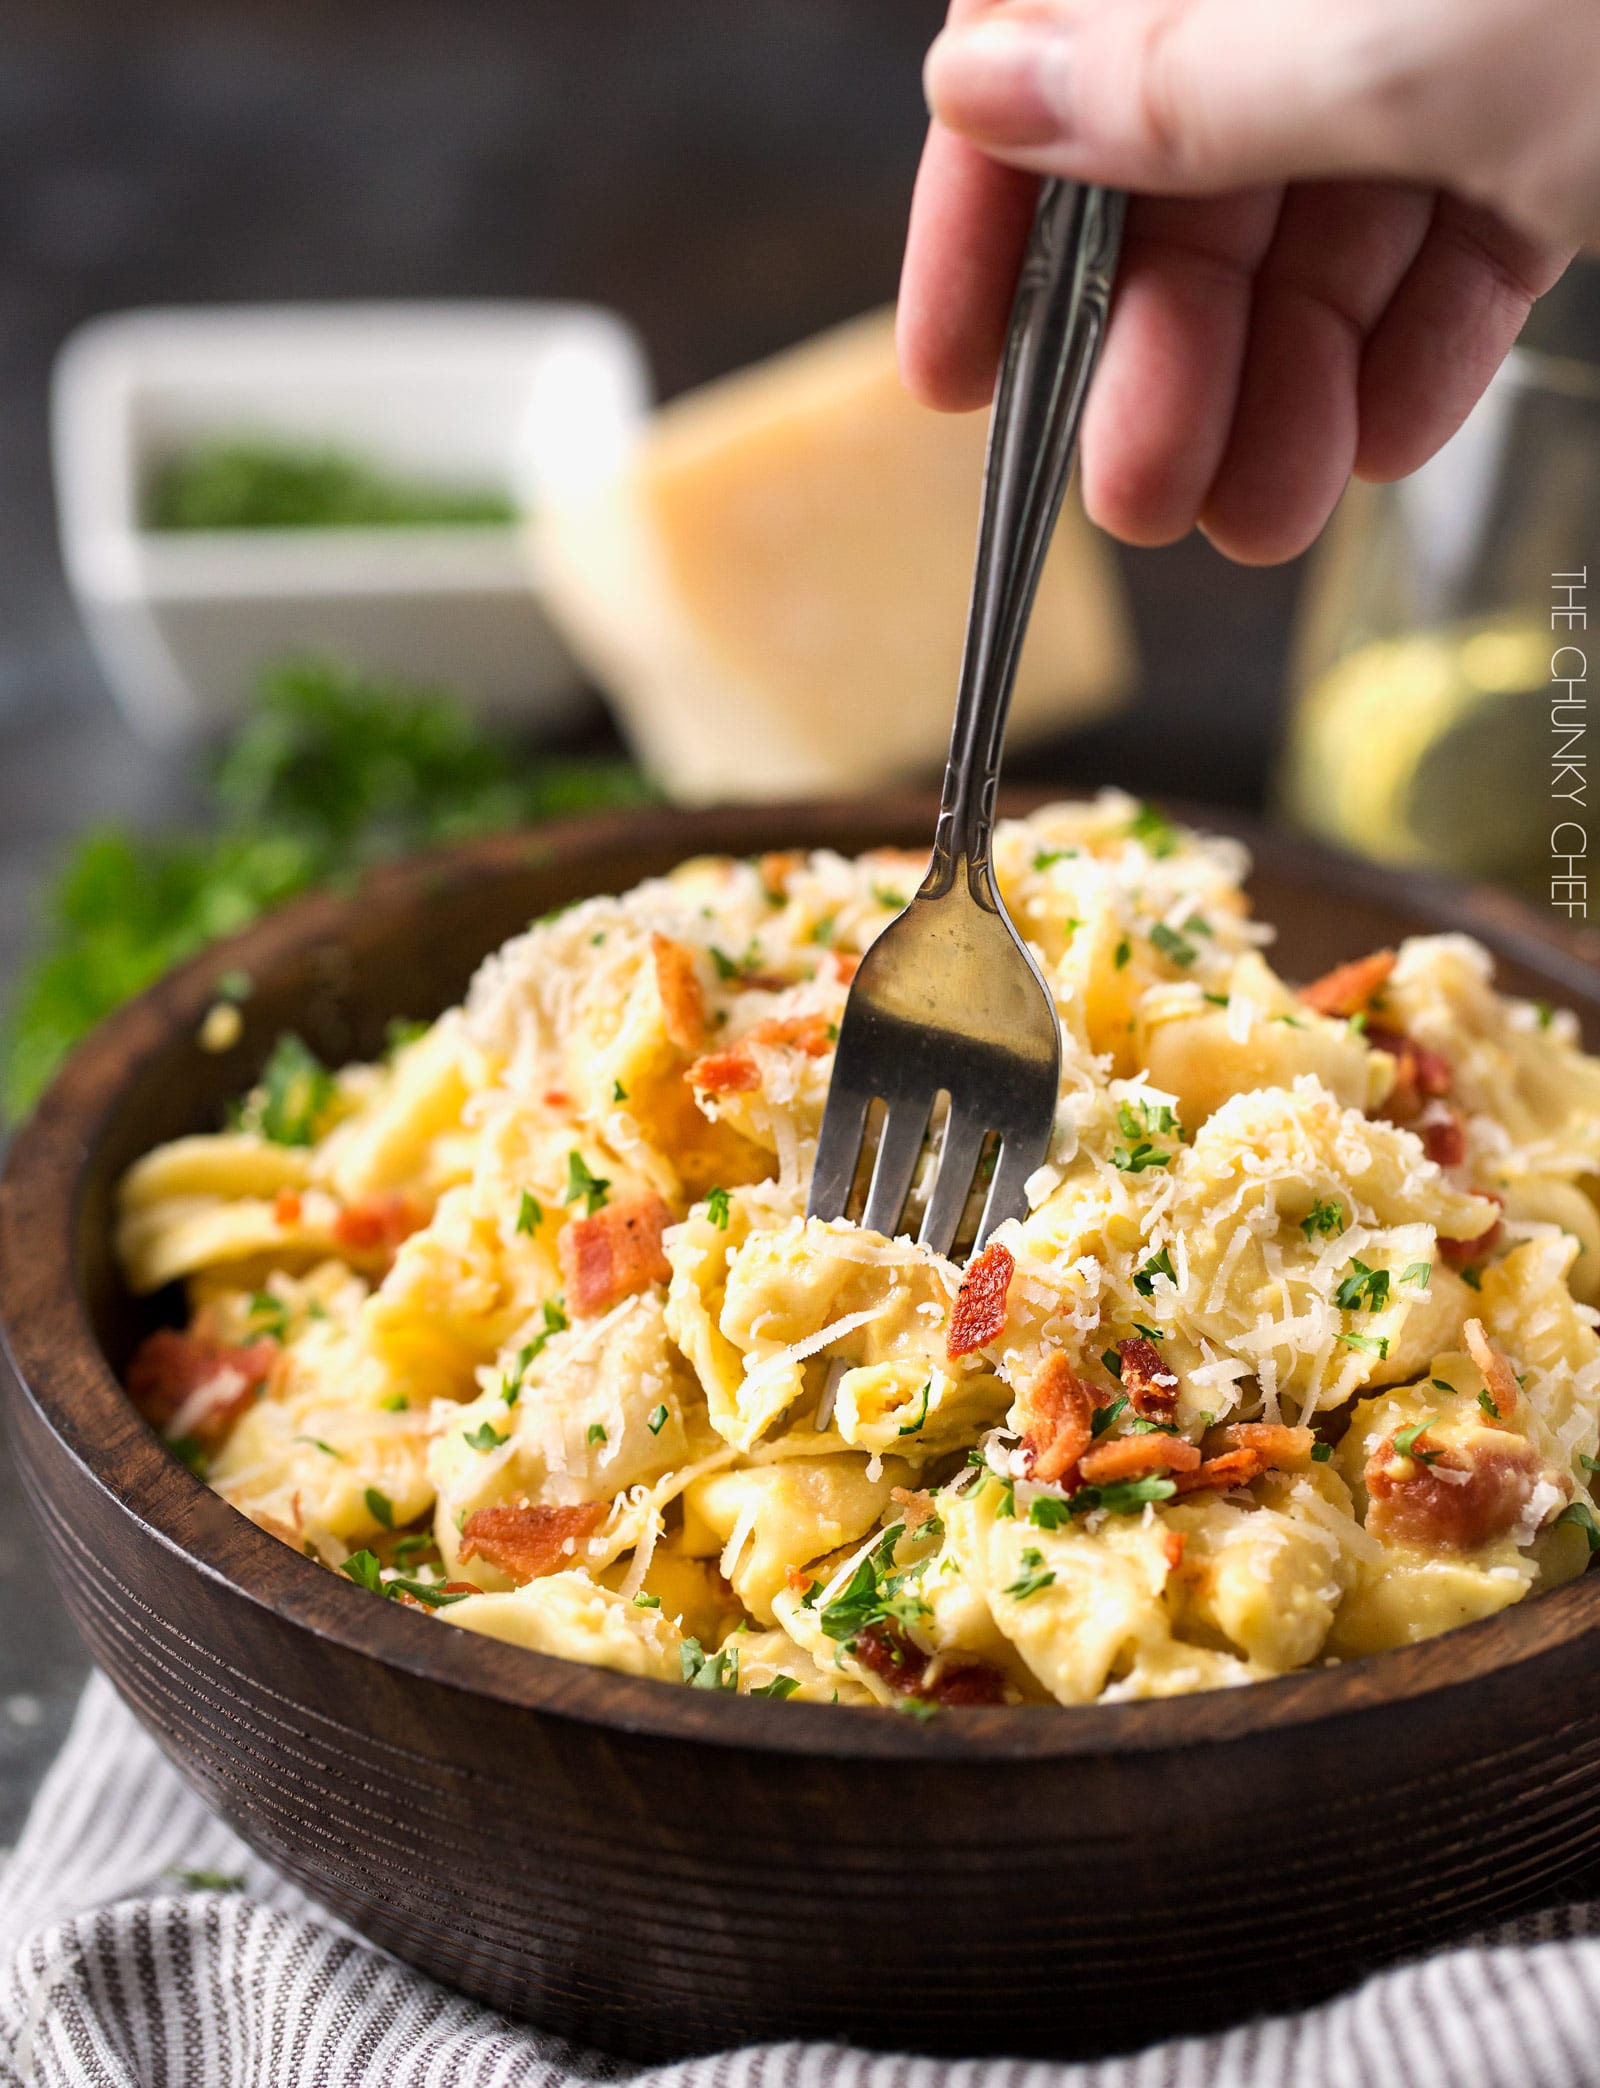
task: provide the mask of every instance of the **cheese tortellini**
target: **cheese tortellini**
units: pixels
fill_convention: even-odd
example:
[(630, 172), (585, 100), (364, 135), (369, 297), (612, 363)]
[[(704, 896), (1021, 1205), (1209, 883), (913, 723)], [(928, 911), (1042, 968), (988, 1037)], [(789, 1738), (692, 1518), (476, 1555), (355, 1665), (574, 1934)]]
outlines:
[(256, 1523), (377, 1595), (517, 1647), (646, 1679), (804, 1703), (918, 1710), (1127, 1701), (1237, 1685), (1409, 1643), (1502, 1609), (1582, 1571), (1599, 1536), (1590, 1485), (1600, 1451), (1600, 1074), (1568, 1015), (1499, 995), (1486, 952), (1458, 935), (1365, 954), (1309, 985), (1279, 972), (1244, 896), (1245, 853), (1110, 792), (999, 828), (996, 872), (1060, 1013), (1063, 1069), (1051, 1150), (1014, 1217), (969, 1262), (914, 1244), (927, 1160), (899, 1238), (803, 1215), (839, 1024), (857, 958), (918, 887), (924, 864), (896, 851), (710, 859), (542, 920), (484, 963), (464, 1003), (375, 1063), (331, 1072), (285, 1037), (224, 1131), (180, 1139), (139, 1160), (122, 1183), (116, 1239), (130, 1288), (177, 1304), (129, 1364), (129, 1393), (178, 1454)]

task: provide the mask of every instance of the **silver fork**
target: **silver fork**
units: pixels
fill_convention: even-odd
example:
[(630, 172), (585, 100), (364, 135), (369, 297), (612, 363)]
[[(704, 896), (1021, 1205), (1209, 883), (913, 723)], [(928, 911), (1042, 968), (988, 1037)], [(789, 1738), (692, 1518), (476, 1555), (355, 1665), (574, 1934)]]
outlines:
[[(876, 1099), (887, 1107), (861, 1223), (886, 1235), (897, 1233), (937, 1101), (947, 1095), (948, 1113), (919, 1238), (941, 1255), (952, 1251), (986, 1141), (993, 1133), (999, 1148), (975, 1241), (980, 1249), (998, 1223), (1026, 1212), (1025, 1182), (1047, 1158), (1054, 1122), (1061, 1056), (1058, 1020), (1050, 990), (1000, 902), (990, 847), (1003, 732), (1021, 646), (1043, 562), (1069, 477), (1079, 420), (1105, 325), (1126, 200), (1118, 193), (1052, 180), (1042, 191), (1014, 302), (991, 422), (973, 589), (950, 749), (929, 874), (909, 906), (886, 928), (864, 956), (846, 1001), (809, 1197), (808, 1215), (828, 1219), (844, 1215), (853, 1187), (869, 1110)], [(817, 1423), (825, 1427), (833, 1400), (825, 1396)]]

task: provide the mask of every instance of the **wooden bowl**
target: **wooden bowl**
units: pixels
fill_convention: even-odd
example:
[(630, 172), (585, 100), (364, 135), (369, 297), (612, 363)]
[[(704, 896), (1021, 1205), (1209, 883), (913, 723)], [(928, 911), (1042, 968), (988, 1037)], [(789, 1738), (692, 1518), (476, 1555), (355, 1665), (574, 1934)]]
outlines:
[[(0, 1303), (9, 1349), (8, 1421), (51, 1569), (94, 1655), (191, 1783), (256, 1849), (375, 1941), (450, 1984), (577, 2039), (646, 2061), (768, 2038), (825, 2038), (934, 2051), (1072, 2054), (1115, 2049), (1306, 2002), (1374, 1967), (1551, 1893), (1600, 1841), (1600, 1576), (1410, 1650), (1225, 1693), (1117, 1708), (974, 1708), (933, 1719), (706, 1695), (536, 1656), (378, 1601), (257, 1530), (164, 1452), (116, 1382), (147, 1315), (121, 1291), (109, 1244), (113, 1191), (125, 1166), (157, 1141), (213, 1124), (286, 1026), (331, 1059), (378, 1051), (389, 1017), (430, 1015), (458, 999), (478, 958), (535, 915), (587, 892), (620, 889), (697, 851), (924, 841), (931, 807), (906, 801), (615, 817), (482, 843), (374, 875), (359, 896), (307, 899), (183, 970), (107, 1023), (77, 1054), (13, 1149), (0, 1197)], [(1600, 981), (1571, 944), (1510, 903), (1381, 873), (1257, 835), (1256, 905), (1282, 928), (1279, 962), (1302, 977), (1410, 932), (1464, 927), (1496, 950), (1510, 988), (1570, 1003), (1600, 1035)], [(194, 1041), (219, 971), (252, 974), (243, 1045), (215, 1058)]]

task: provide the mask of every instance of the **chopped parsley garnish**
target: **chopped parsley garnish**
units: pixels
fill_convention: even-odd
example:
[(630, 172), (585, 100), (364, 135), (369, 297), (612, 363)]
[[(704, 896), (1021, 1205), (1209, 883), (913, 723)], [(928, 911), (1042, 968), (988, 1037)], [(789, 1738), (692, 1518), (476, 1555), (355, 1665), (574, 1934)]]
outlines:
[(1548, 1030), (1553, 1022), (1555, 1011), (1551, 1003), (1542, 999), (1533, 1002), (1539, 1029)]
[(1069, 1522), (1074, 1512), (1070, 1501), (1041, 1493), (1032, 1501), (1028, 1520), (1033, 1526), (1048, 1530), (1056, 1530)]
[(392, 1596), (409, 1595), (426, 1607), (433, 1609), (449, 1606), (468, 1598), (469, 1593), (480, 1591), (467, 1589), (449, 1590), (435, 1582), (406, 1578), (396, 1576), (385, 1585), (384, 1591)]
[(363, 1549), (354, 1553), (343, 1562), (339, 1570), (358, 1585), (372, 1592), (383, 1592), (380, 1563), (375, 1554), (368, 1549)]
[(1024, 1600), (1055, 1582), (1056, 1576), (1053, 1570), (1044, 1569), (1043, 1556), (1038, 1549), (1029, 1547), (1021, 1552), (1021, 1563), (1025, 1571), (1012, 1583), (1005, 1588), (1004, 1592), (1015, 1599)]
[(819, 920), (808, 933), (806, 940), (816, 945), (824, 947), (831, 946), (834, 940), (837, 926), (835, 918), (830, 915)]
[(1342, 1208), (1336, 1201), (1318, 1199), (1305, 1219), (1301, 1221), (1301, 1231), (1308, 1241), (1316, 1237), (1333, 1237), (1345, 1230), (1346, 1222)]
[(661, 1599), (658, 1595), (641, 1591), (633, 1596), (632, 1601), (634, 1606), (644, 1610), (659, 1610), (661, 1606)]
[(659, 1435), (668, 1420), (668, 1409), (664, 1402), (656, 1406), (646, 1417), (646, 1424), (652, 1435)]
[(1149, 938), (1153, 946), (1172, 963), (1181, 967), (1192, 965), (1198, 954), (1195, 945), (1187, 936), (1159, 921), (1151, 929)]
[(1394, 1449), (1399, 1456), (1413, 1459), (1425, 1464), (1431, 1464), (1438, 1460), (1439, 1452), (1422, 1448), (1419, 1440), (1430, 1427), (1437, 1424), (1439, 1417), (1435, 1414), (1398, 1432), (1394, 1439)]
[(427, 1035), (432, 1025), (424, 1021), (398, 1017), (390, 1020), (385, 1027), (385, 1046), (387, 1054), (392, 1057)]
[(708, 1190), (706, 1198), (708, 1220), (719, 1230), (727, 1230), (730, 1222), (730, 1193), (725, 1187), (713, 1187)]
[(1420, 1289), (1427, 1289), (1431, 1283), (1432, 1262), (1418, 1261), (1410, 1264), (1401, 1272), (1399, 1281), (1411, 1284)]
[(1585, 1470), (1593, 1473), (1600, 1470), (1600, 1460), (1585, 1453), (1579, 1453), (1579, 1462)]
[(191, 1434), (168, 1441), (167, 1447), (174, 1456), (199, 1478), (206, 1478), (208, 1471), (208, 1461), (206, 1453), (200, 1441)]
[(1369, 1013), (1364, 1010), (1358, 1012), (1347, 1019), (1347, 1028), (1352, 1034), (1359, 1035), (1364, 1034), (1367, 1028), (1369, 1020)]
[(1391, 1281), (1390, 1272), (1385, 1269), (1374, 1269), (1355, 1257), (1351, 1264), (1352, 1273), (1340, 1282), (1335, 1291), (1335, 1303), (1343, 1311), (1358, 1311), (1364, 1308), (1374, 1312), (1383, 1308), (1388, 1299)]
[(1184, 920), (1183, 927), (1186, 933), (1211, 938), (1214, 932), (1210, 923), (1199, 912), (1193, 912)]
[(1162, 859), (1171, 855), (1178, 849), (1179, 836), (1172, 824), (1158, 808), (1147, 802), (1142, 804), (1127, 830), (1129, 837), (1141, 842), (1152, 856)]
[(1295, 1029), (1302, 1029), (1306, 1025), (1296, 1016), (1287, 1012), (1281, 1012), (1270, 1016), (1269, 1021)]
[(1139, 1294), (1147, 1297), (1153, 1294), (1154, 1281), (1157, 1276), (1164, 1276), (1175, 1283), (1176, 1277), (1169, 1250), (1165, 1247), (1149, 1258), (1134, 1275), (1134, 1285)]
[(826, 1027), (825, 1035), (828, 1042), (837, 1044), (839, 1037), (839, 1025), (835, 1022), (829, 1022)]
[(709, 951), (718, 978), (725, 983), (740, 977), (740, 965), (716, 945), (711, 945)]
[(298, 1435), (293, 1438), (294, 1441), (307, 1444), (338, 1461), (344, 1461), (344, 1453), (323, 1439), (308, 1435)]
[(1387, 1360), (1389, 1347), (1389, 1337), (1367, 1337), (1351, 1333), (1346, 1333), (1336, 1337), (1340, 1343), (1352, 1349), (1376, 1355), (1380, 1360)]
[(912, 1420), (898, 1428), (897, 1433), (900, 1438), (919, 1433), (925, 1424), (928, 1414), (931, 1389), (931, 1379), (924, 1381), (920, 1394), (920, 1409)]
[(386, 1531), (394, 1528), (394, 1512), (391, 1500), (376, 1487), (369, 1487), (365, 1490), (364, 1499), (368, 1512)]
[(1175, 1424), (1153, 1420), (1142, 1416), (1136, 1416), (1128, 1423), (1128, 1433), (1135, 1435), (1158, 1433), (1175, 1436), (1181, 1433)]
[(1065, 1504), (1071, 1515), (1082, 1515), (1101, 1509), (1113, 1513), (1130, 1515), (1141, 1512), (1145, 1505), (1170, 1499), (1177, 1490), (1172, 1479), (1152, 1476), (1113, 1483), (1103, 1487), (1091, 1485), (1080, 1488)]
[(1137, 1334), (1150, 1341), (1163, 1341), (1166, 1337), (1166, 1330), (1161, 1329), (1135, 1320), (1134, 1325)]
[(1035, 852), (1032, 861), (1032, 868), (1037, 873), (1042, 873), (1060, 861), (1074, 858), (1079, 854), (1075, 848), (1041, 848)]
[(886, 886), (873, 885), (872, 890), (872, 897), (878, 905), (888, 910), (899, 912), (909, 903), (904, 895)]
[(297, 1034), (281, 1034), (256, 1086), (240, 1110), (239, 1128), (255, 1133), (273, 1143), (289, 1147), (307, 1147), (315, 1143), (338, 1092), (334, 1077)]
[(1096, 1410), (1090, 1419), (1091, 1441), (1096, 1441), (1112, 1427), (1129, 1404), (1128, 1394), (1121, 1394), (1109, 1404)]
[(1317, 1442), (1312, 1447), (1310, 1454), (1312, 1462), (1323, 1463), (1330, 1461), (1333, 1455), (1333, 1449), (1331, 1444), (1324, 1442)]
[(797, 1679), (787, 1674), (778, 1674), (765, 1684), (752, 1686), (748, 1693), (753, 1697), (783, 1700), (797, 1693), (802, 1685)]
[[(1500, 1408), (1486, 1387), (1477, 1394), (1477, 1402), (1481, 1410), (1492, 1419), (1498, 1420), (1502, 1418)], [(1432, 1381), (1437, 1385), (1439, 1381)]]
[(1114, 967), (1119, 970), (1125, 967), (1131, 958), (1132, 950), (1130, 941), (1125, 937), (1118, 942), (1114, 954)]
[(605, 1426), (599, 1423), (589, 1424), (586, 1434), (586, 1446), (605, 1445), (608, 1441), (608, 1435)]
[(574, 1151), (569, 1154), (568, 1167), (568, 1185), (563, 1199), (568, 1205), (583, 1200), (587, 1216), (592, 1216), (607, 1203), (610, 1184), (609, 1178), (598, 1177), (591, 1172), (580, 1153)]
[(393, 1560), (397, 1566), (410, 1563), (428, 1552), (436, 1549), (435, 1540), (431, 1532), (409, 1534), (398, 1539), (393, 1548)]
[(929, 1605), (918, 1595), (907, 1591), (908, 1573), (894, 1570), (894, 1550), (905, 1529), (902, 1522), (890, 1527), (865, 1556), (859, 1560), (845, 1588), (819, 1612), (822, 1629), (829, 1638), (848, 1644), (873, 1625), (890, 1622), (904, 1628), (929, 1615)]
[(1479, 1266), (1462, 1267), (1459, 1273), (1462, 1279), (1468, 1286), (1476, 1291), (1481, 1289), (1481, 1282), (1482, 1272)]
[(1449, 1382), (1433, 1376), (1430, 1381), (1434, 1388), (1438, 1389), (1451, 1397), (1456, 1396), (1456, 1388)]
[(1119, 1380), (1121, 1376), (1121, 1358), (1119, 1352), (1112, 1347), (1102, 1352), (1100, 1360), (1111, 1375)]
[(1584, 1502), (1572, 1502), (1555, 1517), (1556, 1525), (1567, 1524), (1576, 1525), (1584, 1530), (1591, 1554), (1600, 1549), (1600, 1529), (1590, 1508)]
[(249, 1331), (254, 1335), (281, 1341), (287, 1340), (289, 1328), (289, 1308), (285, 1301), (268, 1292), (258, 1291), (251, 1295), (249, 1301)]
[(1153, 1141), (1158, 1136), (1174, 1138), (1181, 1142), (1184, 1135), (1179, 1121), (1168, 1104), (1124, 1103), (1118, 1105), (1117, 1117), (1118, 1125), (1128, 1143), (1113, 1149), (1111, 1156), (1114, 1165), (1121, 1171), (1138, 1174), (1149, 1168), (1169, 1165), (1172, 1156), (1169, 1151), (1158, 1150)]
[(716, 1653), (708, 1655), (695, 1637), (685, 1637), (680, 1652), (680, 1668), (683, 1682), (692, 1688), (733, 1690), (737, 1688), (739, 1665), (738, 1647), (729, 1644)]
[(1229, 1005), (1229, 996), (1224, 994), (1209, 991), (1205, 991), (1202, 997), (1205, 1002), (1213, 1006), (1225, 1008)]
[(521, 1193), (516, 1224), (516, 1234), (531, 1236), (542, 1222), (544, 1215), (542, 1205), (532, 1192), (525, 1189)]
[(475, 1451), (486, 1453), (499, 1448), (509, 1439), (509, 1432), (503, 1436), (495, 1430), (491, 1422), (485, 1420), (475, 1430), (463, 1431), (463, 1438)]
[(613, 1081), (612, 1099), (614, 1103), (620, 1104), (628, 1101), (628, 1092), (619, 1079)]
[(409, 1397), (403, 1392), (396, 1392), (385, 1396), (378, 1403), (382, 1410), (394, 1412), (404, 1412), (409, 1410)]

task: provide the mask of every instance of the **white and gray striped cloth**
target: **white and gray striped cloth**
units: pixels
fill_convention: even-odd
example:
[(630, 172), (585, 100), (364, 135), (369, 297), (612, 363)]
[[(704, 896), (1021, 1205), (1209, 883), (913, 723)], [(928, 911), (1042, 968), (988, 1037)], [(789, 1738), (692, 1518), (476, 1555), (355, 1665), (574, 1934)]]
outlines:
[(103, 1680), (96, 1676), (0, 1885), (0, 2081), (8, 2088), (513, 2088), (569, 2088), (628, 2080), (634, 2088), (1578, 2088), (1600, 2083), (1600, 1905), (1572, 1908), (1381, 1977), (1305, 2016), (1246, 2025), (1223, 2037), (1164, 2045), (1130, 2058), (1067, 2066), (988, 2061), (934, 2062), (814, 2045), (765, 2046), (643, 2073), (511, 2022), (459, 1997), (363, 1943), (260, 1861), (190, 1793)]

